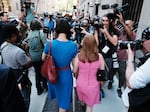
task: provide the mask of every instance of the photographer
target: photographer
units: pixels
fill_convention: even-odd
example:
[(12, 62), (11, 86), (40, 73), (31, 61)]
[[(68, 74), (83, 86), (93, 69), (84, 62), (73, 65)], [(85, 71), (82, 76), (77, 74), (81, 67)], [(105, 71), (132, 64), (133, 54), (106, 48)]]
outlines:
[[(119, 35), (118, 41), (123, 41), (121, 42), (128, 41), (134, 41), (136, 37), (136, 36), (135, 32), (132, 31), (133, 23), (133, 21), (132, 20), (128, 20), (124, 21), (122, 14), (123, 13), (118, 13), (120, 14), (117, 14), (118, 19), (120, 23), (123, 27), (123, 29), (118, 29)], [(126, 49), (118, 49), (117, 51), (117, 55), (119, 66), (120, 66), (118, 70), (118, 76), (119, 80), (118, 78), (119, 82), (117, 92), (119, 97), (121, 97), (122, 94), (121, 87), (125, 87), (126, 86), (125, 83), (125, 72), (126, 66), (127, 56)]]
[(76, 24), (75, 29), (75, 34), (77, 41), (77, 42), (81, 48), (82, 41), (85, 35), (93, 34), (93, 32), (94, 32), (90, 23), (89, 19), (85, 18), (81, 21), (81, 24)]
[[(150, 65), (150, 46), (150, 27), (149, 27), (145, 29), (142, 34), (143, 45), (143, 49), (142, 50), (144, 54), (145, 54), (143, 58), (141, 59), (143, 64), (137, 68), (136, 69), (135, 71), (134, 66), (134, 52), (131, 48), (129, 44), (128, 47), (128, 51), (127, 49), (128, 57), (126, 72), (126, 83), (128, 87), (132, 89), (130, 93), (128, 94), (129, 96), (129, 108), (128, 112), (150, 112), (150, 100), (149, 93), (150, 73), (149, 67)], [(135, 88), (137, 92), (138, 91), (140, 96), (139, 97), (137, 93), (136, 95)], [(134, 94), (131, 98), (132, 93), (134, 93)], [(133, 100), (136, 99), (136, 101)], [(133, 97), (134, 95), (134, 99)]]
[[(110, 14), (107, 14), (103, 16), (101, 22), (102, 20), (102, 23), (95, 26), (98, 26), (94, 29), (96, 29), (95, 32), (94, 36), (97, 42), (99, 48), (99, 52), (102, 53), (103, 56), (109, 69), (108, 78), (110, 79), (112, 75), (112, 71), (117, 68), (115, 67), (113, 67), (113, 57), (112, 57), (115, 52), (116, 54), (118, 40), (118, 36), (117, 31), (114, 27), (115, 18), (114, 20), (114, 18), (110, 18), (109, 15)], [(109, 81), (112, 83), (111, 81), (113, 80)]]

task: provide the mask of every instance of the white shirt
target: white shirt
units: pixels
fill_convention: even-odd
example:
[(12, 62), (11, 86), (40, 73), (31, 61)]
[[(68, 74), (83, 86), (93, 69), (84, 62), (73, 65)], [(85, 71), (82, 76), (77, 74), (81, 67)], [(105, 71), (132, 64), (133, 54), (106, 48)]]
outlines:
[[(2, 52), (3, 62), (3, 63), (14, 69), (18, 69), (30, 61), (30, 59), (23, 50), (18, 47), (17, 46), (7, 42), (4, 42), (1, 46), (1, 48), (3, 48)], [(6, 46), (5, 47), (5, 48), (2, 47)]]
[(131, 88), (136, 89), (142, 88), (145, 87), (149, 82), (150, 84), (150, 57), (143, 65), (136, 69), (136, 70), (132, 75), (129, 80), (129, 81)]
[(125, 106), (128, 107), (129, 107), (129, 100), (128, 93), (131, 92), (132, 89), (131, 89), (127, 87), (126, 87), (124, 91), (123, 92), (122, 96), (122, 100)]

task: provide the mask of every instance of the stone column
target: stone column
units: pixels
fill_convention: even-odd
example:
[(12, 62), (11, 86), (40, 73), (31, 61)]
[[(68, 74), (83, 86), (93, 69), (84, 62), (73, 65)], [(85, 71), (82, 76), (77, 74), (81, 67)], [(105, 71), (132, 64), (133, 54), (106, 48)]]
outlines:
[(143, 4), (141, 13), (138, 27), (137, 32), (137, 39), (140, 39), (141, 37), (141, 35), (144, 29), (149, 26), (150, 28), (150, 20), (149, 22), (150, 16), (149, 17), (150, 13), (150, 6), (149, 8), (150, 1), (148, 0), (143, 0)]

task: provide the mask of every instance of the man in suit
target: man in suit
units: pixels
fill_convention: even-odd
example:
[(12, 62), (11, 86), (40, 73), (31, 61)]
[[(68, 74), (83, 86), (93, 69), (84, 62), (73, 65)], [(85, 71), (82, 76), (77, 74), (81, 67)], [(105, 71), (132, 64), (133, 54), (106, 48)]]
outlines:
[(25, 106), (22, 95), (21, 94), (19, 89), (15, 78), (15, 74), (13, 74), (12, 69), (4, 64), (0, 64), (0, 86), (1, 84), (0, 89), (0, 112), (27, 112)]

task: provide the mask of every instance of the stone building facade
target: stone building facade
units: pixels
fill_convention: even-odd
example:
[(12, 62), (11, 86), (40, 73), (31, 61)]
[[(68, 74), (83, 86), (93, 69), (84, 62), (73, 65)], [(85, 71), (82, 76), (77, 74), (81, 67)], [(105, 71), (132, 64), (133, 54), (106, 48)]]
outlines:
[[(141, 38), (141, 34), (144, 29), (149, 26), (150, 26), (149, 16), (150, 14), (149, 6), (150, 2), (149, 0), (78, 0), (78, 5), (77, 5), (79, 9), (79, 12), (84, 11), (84, 15), (86, 15), (87, 10), (88, 11), (90, 15), (91, 18), (95, 16), (96, 15), (100, 16), (100, 17), (105, 14), (111, 12), (112, 12), (111, 5), (115, 4), (116, 3), (117, 3), (119, 7), (127, 3), (129, 3), (129, 8), (127, 10), (126, 14), (124, 14), (125, 19), (130, 19), (134, 21), (135, 23), (135, 30), (137, 33), (137, 39), (139, 39)], [(110, 6), (109, 7), (109, 8), (107, 7), (107, 9), (103, 9), (102, 8), (104, 5), (105, 7), (106, 8), (106, 6)]]

